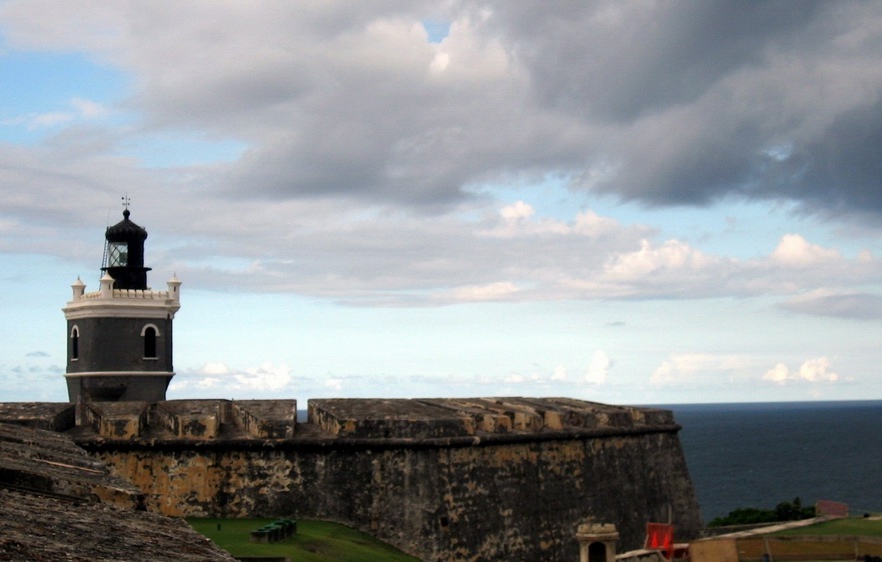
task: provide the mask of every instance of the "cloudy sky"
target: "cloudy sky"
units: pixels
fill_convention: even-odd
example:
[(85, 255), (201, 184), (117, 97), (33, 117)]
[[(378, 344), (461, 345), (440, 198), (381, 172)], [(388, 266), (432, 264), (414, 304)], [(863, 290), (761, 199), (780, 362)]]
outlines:
[(882, 4), (870, 2), (601, 2), (573, 1), (57, 2), (6, 0), (0, 4), (0, 388), (3, 400), (66, 400), (64, 306), (77, 275), (94, 291), (100, 274), (104, 228), (121, 220), (123, 196), (131, 198), (132, 219), (148, 230), (146, 258), (156, 290), (174, 273), (182, 280), (183, 305), (175, 320), (175, 372), (169, 397), (258, 398), (474, 396), (564, 396), (626, 404), (882, 398)]

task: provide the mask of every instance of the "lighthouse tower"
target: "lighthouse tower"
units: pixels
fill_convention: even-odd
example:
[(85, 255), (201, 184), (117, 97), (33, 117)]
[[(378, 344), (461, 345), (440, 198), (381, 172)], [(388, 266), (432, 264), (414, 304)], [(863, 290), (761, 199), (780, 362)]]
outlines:
[(78, 278), (72, 285), (73, 297), (63, 309), (67, 324), (67, 362), (66, 377), (70, 401), (165, 401), (166, 390), (174, 374), (172, 359), (172, 324), (174, 315), (180, 308), (180, 281), (173, 276), (167, 283), (167, 291), (154, 291), (147, 287), (147, 272), (151, 269), (144, 266), (144, 243), (147, 237), (147, 231), (130, 220), (130, 212), (126, 206), (122, 221), (106, 229), (105, 251), (99, 290), (87, 293), (85, 284)]

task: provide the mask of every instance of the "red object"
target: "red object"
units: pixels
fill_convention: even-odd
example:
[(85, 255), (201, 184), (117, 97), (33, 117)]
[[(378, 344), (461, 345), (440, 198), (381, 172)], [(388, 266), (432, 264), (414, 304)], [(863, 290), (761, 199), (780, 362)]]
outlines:
[(820, 516), (841, 517), (847, 517), (849, 512), (847, 504), (828, 500), (819, 500), (815, 505), (816, 515)]
[(662, 550), (668, 559), (672, 558), (674, 547), (674, 525), (658, 523), (647, 523), (647, 528), (645, 548), (656, 550)]

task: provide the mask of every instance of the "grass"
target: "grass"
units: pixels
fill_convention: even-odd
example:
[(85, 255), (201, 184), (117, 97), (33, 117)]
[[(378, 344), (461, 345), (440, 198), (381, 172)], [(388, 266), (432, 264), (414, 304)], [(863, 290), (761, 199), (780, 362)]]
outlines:
[(842, 519), (836, 519), (809, 526), (786, 530), (775, 533), (774, 535), (808, 535), (812, 536), (823, 535), (853, 535), (882, 538), (882, 519), (870, 518), (844, 518)]
[(855, 555), (861, 559), (863, 555), (882, 556), (882, 544), (864, 541), (849, 537), (882, 537), (882, 520), (866, 518), (846, 518), (833, 520), (808, 526), (770, 533), (768, 541), (761, 536), (737, 539), (739, 559), (744, 561), (761, 560), (766, 548), (770, 548), (775, 560), (792, 560), (855, 559)]
[(329, 522), (315, 521), (298, 521), (296, 534), (290, 538), (276, 543), (268, 544), (250, 542), (250, 532), (272, 522), (273, 519), (193, 519), (186, 520), (194, 529), (234, 556), (266, 556), (287, 557), (298, 562), (418, 562), (418, 560), (372, 537), (345, 526)]

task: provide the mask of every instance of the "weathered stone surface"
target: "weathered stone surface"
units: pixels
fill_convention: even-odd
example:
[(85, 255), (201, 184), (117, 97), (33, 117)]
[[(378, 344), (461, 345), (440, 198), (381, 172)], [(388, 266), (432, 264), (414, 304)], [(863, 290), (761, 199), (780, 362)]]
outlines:
[(469, 416), (462, 415), (450, 409), (441, 408), (427, 401), (399, 399), (329, 399), (309, 401), (309, 421), (334, 436), (368, 438), (432, 438), (465, 436), (474, 434), (474, 422)]
[(70, 438), (54, 432), (8, 424), (0, 424), (0, 483), (9, 486), (82, 500), (99, 500), (108, 504), (132, 509), (144, 507), (142, 491), (124, 479), (110, 473), (107, 466), (91, 457), (83, 450), (76, 446)]
[(227, 406), (227, 402), (218, 400), (200, 401), (168, 401), (157, 403), (155, 407), (155, 421), (175, 437), (187, 439), (213, 439), (218, 436), (224, 417), (224, 412)]
[[(642, 546), (647, 521), (673, 519), (683, 540), (699, 532), (702, 524), (672, 414), (663, 410), (613, 406), (563, 398), (508, 398), (389, 400), (310, 400), (308, 423), (294, 425), (294, 401), (172, 401), (149, 406), (146, 426), (137, 438), (108, 438), (87, 425), (68, 431), (77, 443), (142, 489), (149, 510), (176, 516), (278, 517), (328, 519), (372, 534), (424, 560), (529, 560), (568, 561), (579, 559), (576, 527), (588, 517), (617, 524), (622, 551)], [(181, 431), (181, 420), (191, 420), (193, 428)]]
[[(62, 560), (79, 561), (233, 561), (232, 557), (220, 550), (181, 521), (146, 512), (142, 492), (128, 481), (110, 472), (109, 468), (75, 445), (69, 436), (24, 425), (0, 423), (0, 560), (43, 562)], [(27, 417), (7, 416), (29, 423)]]
[(296, 428), (297, 400), (250, 400), (240, 401), (218, 400), (174, 400), (150, 404), (146, 402), (90, 402), (79, 405), (80, 426), (75, 426), (75, 405), (51, 403), (0, 403), (0, 423), (12, 423), (57, 431), (69, 431), (73, 436), (90, 438), (99, 437), (112, 440), (141, 438), (146, 439), (181, 439), (185, 440), (216, 439), (284, 439), (293, 437)]
[(331, 519), (359, 528), (426, 560), (574, 560), (579, 555), (572, 530), (587, 515), (617, 522), (626, 549), (642, 545), (646, 520), (667, 520), (669, 505), (680, 530), (687, 534), (700, 528), (697, 510), (674, 433), (644, 434), (579, 439), (428, 448), (399, 446), (317, 448), (309, 444), (287, 443), (270, 447), (236, 448), (207, 447), (184, 449), (157, 444), (140, 450), (102, 447), (93, 449), (98, 456), (133, 478), (148, 493), (148, 506), (168, 514), (241, 516), (250, 515)]
[(81, 405), (81, 411), (82, 423), (89, 427), (100, 436), (110, 439), (132, 439), (142, 436), (148, 425), (148, 410), (149, 404), (145, 402), (89, 402)]
[(232, 413), (236, 417), (237, 423), (249, 436), (272, 439), (293, 437), (296, 428), (297, 400), (291, 400), (255, 400), (235, 401), (231, 402)]
[(107, 440), (83, 434), (76, 437), (79, 444), (127, 476), (146, 493), (149, 509), (170, 515), (219, 516), (255, 516), (330, 519), (358, 528), (425, 560), (576, 560), (579, 553), (574, 531), (587, 516), (617, 523), (623, 549), (641, 546), (648, 520), (667, 520), (670, 509), (682, 537), (696, 533), (701, 527), (698, 508), (677, 436), (678, 427), (669, 412), (602, 405), (566, 399), (484, 399), (370, 400), (310, 400), (310, 423), (299, 424), (292, 438), (260, 439), (245, 431), (221, 431), (215, 439), (184, 439), (150, 429), (150, 440)]
[(0, 560), (39, 562), (69, 561), (74, 562), (116, 561), (123, 562), (235, 562), (234, 558), (197, 533), (183, 521), (146, 512), (121, 509), (97, 503), (75, 502), (18, 491), (0, 488)]
[(75, 405), (70, 403), (56, 403), (34, 402), (29, 403), (20, 402), (16, 403), (0, 403), (0, 423), (9, 423), (53, 431), (65, 431), (75, 426)]

